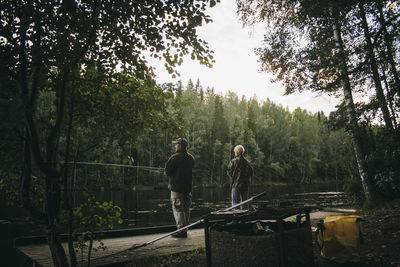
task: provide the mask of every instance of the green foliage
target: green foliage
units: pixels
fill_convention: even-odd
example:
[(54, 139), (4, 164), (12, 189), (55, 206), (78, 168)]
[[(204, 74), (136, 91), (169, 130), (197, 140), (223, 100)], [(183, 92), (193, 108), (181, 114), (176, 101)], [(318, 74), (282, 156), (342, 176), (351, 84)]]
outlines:
[(2, 55), (2, 62), (11, 68), (18, 67), (19, 61), (17, 56), (20, 38), (26, 39), (34, 48), (26, 52), (32, 57), (32, 61), (41, 60), (44, 69), (48, 69), (53, 64), (58, 67), (53, 72), (59, 71), (68, 65), (81, 60), (83, 56), (88, 57), (97, 62), (108, 72), (115, 72), (117, 65), (122, 62), (122, 68), (142, 74), (151, 71), (142, 55), (143, 51), (147, 50), (153, 58), (164, 59), (166, 68), (171, 74), (178, 75), (174, 68), (182, 63), (182, 58), (187, 55), (205, 65), (212, 65), (212, 52), (205, 41), (197, 37), (196, 28), (211, 21), (210, 17), (203, 12), (209, 3), (213, 6), (215, 1), (202, 0), (189, 2), (178, 2), (171, 0), (153, 3), (141, 2), (133, 3), (129, 1), (120, 2), (80, 3), (73, 1), (62, 3), (39, 3), (19, 1), (5, 2), (1, 4), (2, 13), (1, 22), (2, 26), (1, 37), (1, 43), (4, 50), (9, 56)]
[[(21, 197), (21, 175), (17, 170), (16, 172), (10, 171), (2, 171), (0, 174), (0, 199), (6, 203), (10, 207), (22, 208)], [(29, 199), (32, 205), (38, 208), (43, 207), (44, 195), (42, 180), (35, 176), (31, 180), (31, 196)], [(33, 218), (33, 220), (39, 220), (43, 218)], [(27, 219), (32, 219), (31, 217)]]
[(356, 205), (361, 207), (365, 201), (365, 198), (363, 193), (363, 189), (359, 178), (354, 176), (350, 176), (345, 179), (345, 182), (343, 188), (350, 200), (351, 201)]
[[(330, 125), (340, 125), (352, 134), (352, 143), (345, 138), (346, 143), (355, 147), (355, 154), (339, 144), (338, 136), (329, 137), (329, 131), (315, 134), (319, 127), (309, 125), (304, 128), (290, 140), (291, 152), (288, 156), (290, 172), (296, 177), (301, 176), (301, 181), (308, 180), (315, 170), (319, 177), (327, 176), (328, 171), (337, 174), (343, 171), (360, 176), (367, 199), (371, 194), (371, 186), (387, 197), (395, 195), (398, 189), (399, 179), (398, 163), (399, 137), (399, 111), (400, 83), (398, 58), (399, 48), (398, 44), (399, 10), (392, 1), (321, 1), (299, 0), (291, 1), (237, 0), (238, 14), (244, 25), (250, 26), (261, 22), (267, 25), (262, 45), (256, 50), (263, 71), (272, 73), (275, 81), (279, 81), (284, 84), (287, 94), (308, 90), (334, 94), (344, 94), (343, 102), (338, 108), (337, 112), (331, 114)], [(382, 133), (361, 133), (360, 128), (365, 127), (367, 132), (374, 128), (376, 124), (381, 125), (391, 133), (388, 142), (381, 138)], [(355, 173), (353, 164), (337, 164), (345, 162), (346, 152), (352, 159), (354, 154), (357, 158), (359, 174)], [(311, 120), (303, 121), (301, 112), (295, 112), (297, 124), (315, 123)], [(319, 142), (328, 141), (328, 146), (319, 148)], [(319, 139), (320, 135), (325, 135), (323, 139)]]
[[(15, 200), (19, 190), (19, 180), (21, 176), (23, 161), (22, 162), (23, 155), (24, 129), (22, 108), (21, 104), (16, 100), (18, 95), (15, 89), (15, 84), (5, 80), (0, 73), (0, 140), (0, 180), (2, 184), (2, 193), (7, 195), (6, 199)], [(3, 190), (11, 190), (16, 192), (11, 193), (11, 191), (7, 192)]]
[(174, 255), (169, 255), (162, 259), (161, 260), (161, 264), (157, 266), (175, 266), (182, 262), (192, 262), (194, 263), (199, 262), (199, 258), (204, 259), (205, 257), (205, 248), (201, 247), (194, 250), (188, 252), (176, 254)]
[[(138, 141), (141, 145), (137, 146), (139, 162), (149, 162), (149, 166), (164, 166), (166, 160), (174, 150), (171, 141), (180, 136), (186, 137), (189, 142), (189, 151), (196, 157), (196, 163), (194, 168), (195, 186), (208, 185), (212, 184), (222, 186), (230, 184), (226, 173), (226, 167), (233, 155), (233, 147), (241, 143), (246, 149), (245, 155), (251, 162), (255, 169), (255, 183), (276, 182), (305, 183), (333, 180), (340, 182), (357, 171), (356, 166), (350, 144), (350, 139), (347, 133), (342, 129), (331, 129), (330, 120), (321, 113), (313, 114), (304, 110), (298, 109), (292, 113), (268, 100), (262, 101), (241, 99), (233, 93), (229, 93), (225, 96), (217, 95), (211, 90), (206, 90), (204, 94), (198, 91), (202, 88), (198, 81), (195, 87), (191, 80), (184, 89), (181, 85), (167, 85), (173, 88), (180, 88), (180, 93), (174, 96), (173, 105), (168, 107), (170, 115), (184, 132), (172, 131), (168, 133), (161, 128), (154, 128), (151, 132), (145, 133), (139, 137)], [(147, 183), (145, 179), (138, 183)]]
[(13, 205), (19, 206), (20, 204), (19, 199), (20, 201), (19, 190), (20, 192), (19, 183), (20, 178), (17, 176), (11, 173), (1, 173), (0, 184), (1, 199), (6, 202), (8, 206), (15, 206)]
[(379, 173), (374, 176), (374, 180), (376, 185), (376, 189), (383, 195), (387, 198), (392, 199), (397, 198), (400, 191), (400, 184), (399, 180), (400, 174), (398, 170), (397, 171), (397, 172), (390, 171), (386, 171), (381, 173)]
[(112, 201), (101, 203), (95, 200), (95, 195), (89, 195), (86, 202), (77, 207), (74, 211), (74, 214), (78, 222), (76, 230), (86, 230), (86, 232), (90, 232), (90, 235), (94, 235), (95, 231), (112, 230), (116, 223), (121, 224), (123, 221), (121, 217), (121, 208), (117, 206), (113, 205)]
[[(106, 201), (102, 203), (96, 201), (94, 195), (88, 195), (87, 201), (79, 206), (74, 210), (74, 214), (76, 223), (74, 230), (73, 236), (75, 240), (74, 245), (75, 249), (82, 252), (88, 249), (88, 258), (91, 254), (91, 249), (95, 251), (101, 249), (105, 250), (107, 248), (101, 240), (101, 231), (112, 230), (115, 224), (122, 224), (121, 212), (122, 212), (120, 207), (113, 205), (112, 201)], [(92, 247), (92, 244), (95, 239), (99, 242), (97, 247)]]
[[(1, 163), (7, 157), (2, 148), (9, 153), (15, 162), (9, 165), (1, 165), (1, 172), (10, 168), (12, 174), (22, 173), (25, 200), (30, 197), (32, 176), (36, 175), (41, 180), (38, 184), (43, 187), (46, 208), (44, 212), (28, 207), (29, 201), (23, 203), (43, 220), (54, 236), (59, 234), (56, 226), (59, 222), (62, 198), (62, 187), (68, 188), (68, 172), (59, 162), (85, 158), (85, 154), (108, 138), (111, 143), (129, 140), (131, 145), (143, 130), (151, 131), (155, 124), (162, 125), (163, 129), (174, 128), (174, 124), (165, 116), (166, 100), (170, 94), (154, 84), (152, 68), (147, 61), (145, 54), (165, 62), (165, 67), (172, 76), (178, 75), (176, 69), (186, 55), (209, 67), (215, 61), (207, 42), (199, 38), (196, 31), (201, 24), (211, 22), (211, 18), (205, 13), (206, 7), (216, 5), (215, 0), (179, 1), (172, 0), (160, 1), (93, 1), (62, 1), (44, 2), (15, 0), (0, 2), (0, 84), (1, 118), (10, 117), (5, 120), (11, 134), (4, 132), (2, 123), (0, 138), (7, 137), (5, 146), (1, 148)], [(54, 249), (59, 245), (56, 237), (51, 251), (55, 265), (68, 265), (63, 249)], [(123, 151), (117, 151), (113, 159), (122, 156)], [(98, 160), (99, 156), (91, 154), (89, 160)], [(72, 205), (64, 199), (67, 207)]]
[(400, 160), (400, 147), (399, 140), (397, 135), (380, 127), (375, 127), (369, 132), (368, 141), (368, 156), (367, 160), (369, 173), (373, 177), (373, 181), (376, 191), (375, 193), (379, 194), (383, 198), (392, 199), (397, 197), (400, 192), (400, 167), (398, 163)]
[(146, 257), (136, 262), (136, 266), (146, 266), (150, 267), (167, 266), (188, 266), (192, 264), (195, 266), (201, 266), (202, 264), (206, 264), (206, 254), (205, 247), (200, 247), (190, 251), (166, 255), (164, 256), (152, 256)]

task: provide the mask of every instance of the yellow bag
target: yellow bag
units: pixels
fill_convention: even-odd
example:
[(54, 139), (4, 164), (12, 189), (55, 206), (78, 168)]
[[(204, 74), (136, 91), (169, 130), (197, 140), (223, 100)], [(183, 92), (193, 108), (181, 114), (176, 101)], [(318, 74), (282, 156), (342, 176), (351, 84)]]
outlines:
[(325, 258), (339, 263), (352, 262), (360, 262), (359, 246), (362, 241), (362, 226), (363, 220), (360, 216), (354, 215), (343, 216), (339, 215), (337, 216), (328, 216), (321, 220), (318, 226), (316, 233), (317, 238), (316, 243), (319, 247), (321, 251), (321, 256)]

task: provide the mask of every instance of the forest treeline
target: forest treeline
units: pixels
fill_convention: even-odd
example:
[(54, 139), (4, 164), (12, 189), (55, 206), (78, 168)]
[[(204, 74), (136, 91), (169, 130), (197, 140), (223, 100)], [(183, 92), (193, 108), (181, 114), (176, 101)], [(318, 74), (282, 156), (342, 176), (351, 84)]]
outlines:
[[(269, 100), (259, 100), (255, 97), (248, 99), (231, 92), (225, 95), (217, 94), (211, 88), (203, 88), (199, 79), (195, 84), (190, 80), (185, 87), (181, 83), (163, 85), (175, 91), (171, 104), (167, 110), (168, 114), (180, 128), (181, 135), (169, 133), (160, 127), (152, 129), (151, 133), (146, 133), (140, 136), (131, 156), (142, 165), (163, 167), (166, 160), (173, 151), (172, 140), (179, 136), (186, 137), (190, 145), (189, 151), (196, 157), (196, 164), (194, 169), (195, 179), (195, 185), (229, 185), (229, 180), (225, 170), (233, 154), (234, 145), (242, 144), (246, 150), (246, 156), (254, 166), (255, 176), (253, 183), (260, 184), (268, 182), (283, 183), (301, 183), (322, 182), (330, 180), (342, 181), (346, 178), (354, 176), (357, 171), (349, 137), (343, 128), (336, 125), (322, 112), (314, 113), (298, 108), (291, 112), (286, 108)], [(130, 153), (125, 145), (125, 154)]]

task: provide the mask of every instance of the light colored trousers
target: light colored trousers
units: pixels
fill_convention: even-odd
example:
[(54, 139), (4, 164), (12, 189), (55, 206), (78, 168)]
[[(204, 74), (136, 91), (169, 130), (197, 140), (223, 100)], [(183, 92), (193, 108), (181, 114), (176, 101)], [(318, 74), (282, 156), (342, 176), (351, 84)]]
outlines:
[[(192, 202), (192, 194), (190, 193), (180, 193), (172, 191), (171, 192), (171, 201), (173, 213), (175, 219), (176, 225), (178, 229), (183, 227), (187, 225), (189, 225), (190, 213), (190, 209)], [(187, 230), (187, 229), (183, 231), (184, 232), (188, 231)]]

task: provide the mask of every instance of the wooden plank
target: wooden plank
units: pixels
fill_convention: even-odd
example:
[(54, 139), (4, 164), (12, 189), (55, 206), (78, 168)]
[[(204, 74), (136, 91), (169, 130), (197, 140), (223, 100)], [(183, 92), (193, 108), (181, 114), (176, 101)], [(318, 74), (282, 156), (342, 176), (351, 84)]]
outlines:
[[(188, 238), (177, 238), (169, 237), (144, 247), (132, 250), (129, 249), (135, 245), (140, 245), (156, 238), (164, 234), (159, 234), (103, 239), (103, 243), (107, 246), (107, 250), (92, 251), (92, 266), (97, 266), (123, 262), (132, 262), (143, 259), (150, 256), (161, 256), (193, 250), (200, 247), (204, 247), (204, 229), (197, 229), (188, 231)], [(47, 244), (42, 244), (38, 245), (34, 245), (18, 246), (17, 249), (36, 263), (45, 266), (53, 266), (53, 264), (49, 248)], [(82, 254), (77, 252), (78, 263), (86, 262), (87, 252)], [(67, 243), (62, 243), (63, 247), (68, 255)], [(94, 247), (98, 247), (98, 243), (96, 240)]]

